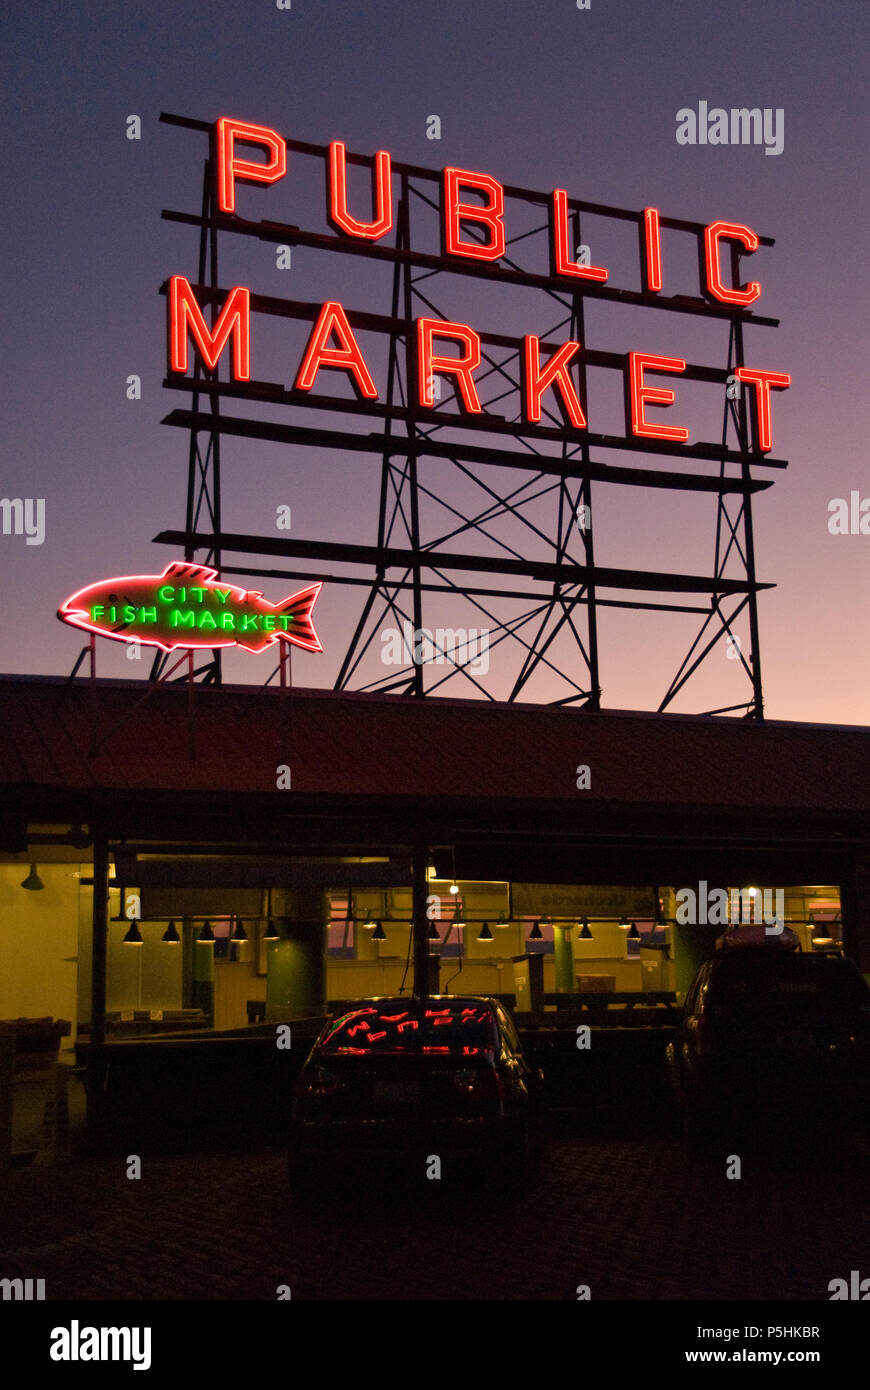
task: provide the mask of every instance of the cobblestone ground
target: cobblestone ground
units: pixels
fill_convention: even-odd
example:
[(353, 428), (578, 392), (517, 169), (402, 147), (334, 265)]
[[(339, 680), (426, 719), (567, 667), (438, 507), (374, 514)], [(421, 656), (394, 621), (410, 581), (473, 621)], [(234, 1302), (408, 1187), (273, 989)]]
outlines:
[(278, 1285), (290, 1285), (293, 1299), (575, 1300), (577, 1284), (589, 1284), (593, 1300), (828, 1299), (828, 1281), (857, 1269), (870, 1272), (870, 1232), (866, 1194), (867, 1146), (856, 1140), (795, 1154), (792, 1147), (745, 1149), (740, 1180), (727, 1180), (725, 1157), (690, 1157), (671, 1134), (559, 1132), (548, 1137), (538, 1178), (520, 1195), (497, 1192), (486, 1180), (471, 1185), (429, 1181), (412, 1187), (354, 1172), (343, 1186), (304, 1203), (290, 1189), (284, 1154), (274, 1150), (145, 1158), (141, 1180), (129, 1180), (122, 1160), (80, 1159), (67, 1166), (15, 1169), (2, 1196), (0, 1277), (45, 1278), (47, 1299), (274, 1300)]

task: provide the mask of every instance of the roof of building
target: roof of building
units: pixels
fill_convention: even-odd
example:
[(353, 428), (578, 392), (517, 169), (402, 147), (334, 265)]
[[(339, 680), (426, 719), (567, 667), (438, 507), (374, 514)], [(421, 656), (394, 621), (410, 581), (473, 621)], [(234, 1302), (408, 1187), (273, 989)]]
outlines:
[[(578, 802), (661, 806), (870, 812), (870, 728), (743, 720), (737, 718), (606, 711), (296, 689), (285, 699), (272, 688), (96, 681), (0, 675), (0, 793), (31, 786), (76, 791), (267, 794), (276, 792), (279, 764), (289, 765), (293, 793), (323, 797), (494, 799), (574, 804)], [(590, 767), (590, 789), (577, 789), (577, 769), (582, 763)]]

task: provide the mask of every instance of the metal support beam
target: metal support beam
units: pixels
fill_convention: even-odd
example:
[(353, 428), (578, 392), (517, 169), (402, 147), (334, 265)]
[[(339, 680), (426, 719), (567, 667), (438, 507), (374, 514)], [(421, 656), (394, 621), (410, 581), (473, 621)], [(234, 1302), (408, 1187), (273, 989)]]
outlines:
[[(216, 539), (223, 550), (244, 554), (275, 555), (326, 561), (412, 569), (415, 563), (426, 569), (512, 575), (558, 583), (586, 584), (593, 576), (592, 568), (581, 564), (506, 559), (464, 553), (391, 547), (387, 549), (365, 545), (295, 540), (224, 533)], [(657, 592), (738, 594), (749, 592), (750, 586), (745, 580), (604, 567), (599, 566), (593, 571), (598, 587)], [(158, 543), (177, 544), (181, 541), (205, 540), (183, 532), (163, 531), (154, 539)], [(755, 583), (761, 589), (773, 587), (770, 583)]]

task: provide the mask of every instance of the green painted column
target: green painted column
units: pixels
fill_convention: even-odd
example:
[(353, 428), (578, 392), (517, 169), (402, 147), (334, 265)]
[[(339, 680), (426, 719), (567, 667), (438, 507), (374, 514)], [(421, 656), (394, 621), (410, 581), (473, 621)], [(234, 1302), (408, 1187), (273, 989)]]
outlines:
[(572, 992), (576, 989), (575, 968), (573, 944), (571, 937), (572, 927), (554, 925), (554, 949), (555, 987), (557, 991)]
[(317, 1016), (326, 1013), (326, 920), (327, 908), (326, 895), (320, 890), (299, 890), (273, 893), (274, 918), (281, 939), (267, 945), (266, 1019), (290, 1019)]
[(689, 987), (700, 964), (714, 953), (716, 939), (726, 928), (720, 925), (682, 923), (674, 922), (671, 928), (675, 969), (675, 989), (680, 999), (684, 999)]

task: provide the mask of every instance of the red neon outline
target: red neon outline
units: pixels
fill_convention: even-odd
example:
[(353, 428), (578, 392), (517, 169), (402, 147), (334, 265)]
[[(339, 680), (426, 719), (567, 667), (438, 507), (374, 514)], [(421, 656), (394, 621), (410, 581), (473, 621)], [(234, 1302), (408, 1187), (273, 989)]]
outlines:
[(554, 189), (552, 195), (551, 220), (551, 274), (587, 279), (603, 284), (608, 278), (608, 272), (605, 268), (592, 266), (586, 267), (580, 266), (570, 256), (567, 196), (567, 191), (563, 189)]
[[(99, 636), (128, 643), (136, 641), (166, 651), (237, 646), (256, 653), (273, 646), (275, 641), (283, 639), (308, 651), (320, 652), (324, 650), (314, 627), (311, 615), (324, 581), (319, 581), (274, 603), (264, 599), (263, 609), (273, 612), (285, 609), (289, 603), (299, 600), (305, 609), (301, 615), (307, 622), (312, 637), (301, 638), (289, 632), (274, 630), (267, 634), (270, 640), (253, 646), (236, 638), (221, 639), (218, 628), (204, 632), (201, 640), (168, 643), (135, 633), (107, 630), (89, 617), (88, 607), (75, 606), (93, 589), (111, 586), (119, 588), (138, 582), (153, 584), (156, 592), (160, 580), (170, 576), (177, 577), (179, 565), (185, 562), (171, 561), (161, 574), (146, 574), (118, 576), (91, 582), (64, 600), (57, 610), (58, 619)], [(213, 584), (219, 572), (211, 567), (190, 562), (190, 576), (203, 581), (198, 587), (227, 589), (233, 594), (235, 602), (263, 599), (262, 591), (249, 590), (221, 581), (218, 586)]]
[(582, 345), (572, 339), (564, 343), (549, 359), (544, 369), (540, 371), (539, 338), (534, 335), (527, 335), (524, 340), (523, 386), (524, 411), (526, 419), (533, 423), (541, 422), (541, 398), (544, 392), (551, 387), (558, 387), (560, 409), (564, 418), (576, 429), (587, 429), (587, 423), (567, 365)]
[(377, 1012), (373, 1005), (356, 1010), (352, 1010), (344, 1015), (333, 1021), (331, 1025), (328, 1025), (328, 1031), (320, 1046), (322, 1049), (327, 1041), (346, 1023), (356, 1017)]
[(346, 147), (342, 141), (332, 141), (329, 146), (330, 176), (327, 218), (336, 230), (351, 236), (376, 241), (392, 229), (393, 221), (391, 178), (391, 157), (388, 151), (377, 151), (372, 171), (373, 203), (376, 209), (375, 221), (365, 222), (352, 216), (348, 210)]
[(647, 292), (661, 292), (662, 286), (660, 215), (657, 208), (645, 208), (643, 212), (644, 222), (644, 240), (645, 256), (643, 268), (644, 285)]
[[(343, 306), (337, 301), (325, 301), (308, 342), (295, 382), (295, 389), (310, 391), (321, 367), (342, 369), (351, 373), (356, 394), (376, 400), (378, 392), (348, 320)], [(342, 344), (341, 348), (331, 348), (325, 345), (333, 332)]]
[(188, 368), (188, 332), (192, 336), (200, 356), (210, 370), (215, 370), (228, 339), (232, 336), (233, 344), (232, 376), (234, 380), (246, 381), (250, 379), (250, 291), (242, 286), (235, 286), (227, 296), (213, 330), (209, 329), (187, 277), (177, 275), (170, 278), (168, 300), (169, 366), (171, 372), (187, 373)]
[(749, 282), (744, 290), (724, 285), (721, 278), (719, 240), (724, 237), (740, 241), (749, 253), (757, 250), (759, 243), (757, 235), (745, 225), (721, 221), (706, 226), (704, 236), (706, 285), (710, 294), (721, 302), (745, 306), (752, 303), (761, 296), (761, 283), (755, 281)]
[(648, 422), (645, 417), (644, 406), (648, 402), (664, 406), (672, 405), (675, 400), (675, 393), (668, 388), (656, 388), (645, 385), (643, 375), (646, 369), (665, 372), (684, 372), (687, 364), (686, 360), (643, 353), (629, 353), (629, 392), (631, 431), (634, 436), (685, 442), (689, 436), (688, 428)]
[(783, 390), (791, 386), (791, 378), (789, 374), (742, 367), (738, 367), (735, 373), (739, 380), (753, 384), (755, 388), (755, 404), (754, 419), (756, 439), (756, 449), (760, 452), (769, 452), (772, 448), (770, 389)]
[[(450, 167), (443, 169), (443, 197), (442, 244), (444, 254), (466, 257), (486, 262), (496, 261), (504, 255), (506, 242), (503, 219), (504, 211), (504, 188), (499, 182), (487, 174)], [(461, 224), (463, 220), (481, 223), (491, 231), (492, 238), (488, 245), (461, 241)], [(459, 196), (460, 184), (488, 193), (491, 197), (488, 206), (460, 201)]]
[[(472, 414), (482, 413), (482, 408), (472, 376), (473, 371), (481, 364), (480, 337), (468, 325), (423, 317), (417, 320), (418, 400), (421, 407), (432, 408), (434, 404), (433, 376), (435, 372), (450, 374), (458, 378), (459, 388), (465, 409)], [(433, 340), (435, 336), (449, 337), (466, 344), (467, 352), (463, 357), (448, 357), (433, 353)]]
[[(283, 138), (271, 128), (223, 117), (216, 121), (217, 185), (218, 205), (221, 212), (235, 214), (235, 179), (271, 184), (285, 176), (287, 164), (286, 144)], [(271, 152), (271, 159), (264, 164), (249, 160), (237, 159), (234, 149), (236, 139), (266, 146)]]

